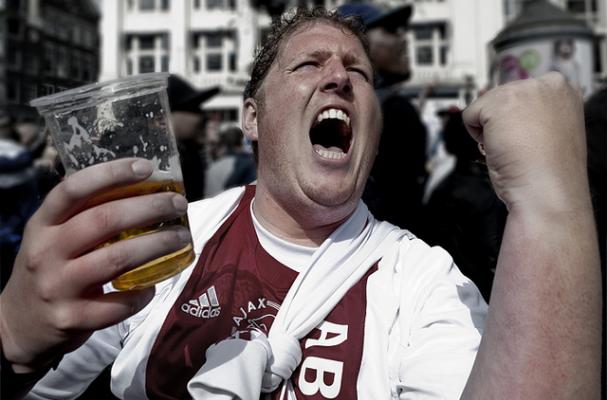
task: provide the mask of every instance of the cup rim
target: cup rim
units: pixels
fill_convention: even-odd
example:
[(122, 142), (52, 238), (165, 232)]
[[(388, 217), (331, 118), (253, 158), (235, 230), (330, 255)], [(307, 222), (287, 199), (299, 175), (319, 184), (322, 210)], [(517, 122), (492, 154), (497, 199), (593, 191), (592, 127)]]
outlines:
[(165, 89), (167, 88), (167, 80), (170, 74), (166, 72), (154, 72), (128, 76), (110, 80), (92, 83), (34, 99), (29, 102), (29, 105), (37, 108), (40, 113), (45, 113), (82, 108), (87, 107), (106, 100), (113, 97), (117, 97), (134, 91), (143, 94)]

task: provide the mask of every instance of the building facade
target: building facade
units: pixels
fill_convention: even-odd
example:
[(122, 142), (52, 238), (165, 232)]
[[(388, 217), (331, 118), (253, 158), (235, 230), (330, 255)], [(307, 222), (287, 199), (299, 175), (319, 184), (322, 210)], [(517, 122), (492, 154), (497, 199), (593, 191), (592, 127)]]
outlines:
[[(103, 43), (101, 81), (139, 73), (166, 71), (182, 75), (198, 87), (221, 86), (223, 91), (204, 106), (214, 120), (229, 124), (239, 124), (242, 92), (256, 45), (267, 35), (271, 20), (268, 14), (254, 9), (251, 0), (107, 0), (103, 2), (102, 19)], [(414, 99), (425, 98), (424, 114), (433, 115), (437, 109), (454, 104), (462, 106), (474, 98), (479, 90), (488, 86), (491, 66), (491, 41), (497, 34), (520, 10), (522, 0), (392, 0), (380, 2), (393, 6), (411, 2), (415, 8), (409, 33), (409, 49), (413, 75), (404, 88)], [(600, 0), (551, 0), (592, 22), (597, 34), (605, 36), (605, 7)], [(345, 0), (291, 0), (288, 6), (307, 5), (322, 5), (333, 9), (342, 4)], [(597, 77), (605, 75), (604, 50), (596, 67)]]
[(10, 0), (2, 3), (0, 9), (0, 17), (5, 21), (0, 36), (0, 64), (4, 67), (0, 72), (0, 83), (3, 89), (0, 93), (0, 102), (14, 119), (36, 119), (38, 114), (26, 104), (34, 98), (50, 94), (73, 87), (96, 81), (99, 70), (99, 11), (91, 1), (67, 0)]

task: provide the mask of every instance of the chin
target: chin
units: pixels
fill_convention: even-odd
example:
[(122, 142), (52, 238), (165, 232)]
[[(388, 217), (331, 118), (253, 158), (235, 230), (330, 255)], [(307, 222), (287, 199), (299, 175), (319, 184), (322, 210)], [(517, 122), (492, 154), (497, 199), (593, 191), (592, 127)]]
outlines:
[(348, 185), (344, 187), (334, 182), (325, 182), (325, 183), (312, 186), (313, 187), (304, 188), (304, 191), (309, 199), (316, 204), (324, 208), (333, 208), (338, 209), (344, 207), (349, 208), (356, 205), (361, 193), (352, 185)]

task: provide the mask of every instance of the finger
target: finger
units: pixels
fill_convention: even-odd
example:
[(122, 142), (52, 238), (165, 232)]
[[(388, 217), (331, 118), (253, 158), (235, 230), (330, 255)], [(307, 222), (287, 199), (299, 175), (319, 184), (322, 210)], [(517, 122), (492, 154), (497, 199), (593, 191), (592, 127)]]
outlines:
[(153, 299), (155, 292), (155, 288), (151, 287), (146, 289), (117, 292), (112, 292), (98, 296), (81, 304), (77, 314), (81, 316), (79, 320), (75, 322), (80, 330), (95, 330), (102, 329), (123, 321), (140, 311)]
[(64, 271), (65, 279), (69, 279), (77, 286), (82, 288), (102, 285), (135, 268), (155, 259), (182, 249), (191, 243), (191, 236), (188, 229), (180, 226), (176, 226), (157, 232), (120, 241), (96, 250), (68, 263)]
[(482, 143), (483, 128), (483, 124), (481, 120), (482, 101), (481, 97), (468, 106), (462, 113), (462, 118), (465, 126), (467, 130), (473, 139), (478, 142)]
[(90, 249), (107, 241), (128, 230), (149, 227), (153, 230), (153, 226), (163, 222), (174, 220), (183, 216), (187, 209), (187, 201), (182, 195), (172, 192), (163, 192), (117, 200), (84, 210), (67, 221), (61, 229), (65, 238), (73, 238), (73, 240), (66, 240), (64, 248), (69, 257), (79, 256)]
[(63, 222), (80, 210), (89, 198), (95, 194), (114, 187), (136, 183), (149, 177), (154, 169), (150, 160), (130, 158), (126, 158), (91, 166), (79, 171), (68, 177), (51, 191), (37, 213), (37, 217), (49, 224), (58, 224)]

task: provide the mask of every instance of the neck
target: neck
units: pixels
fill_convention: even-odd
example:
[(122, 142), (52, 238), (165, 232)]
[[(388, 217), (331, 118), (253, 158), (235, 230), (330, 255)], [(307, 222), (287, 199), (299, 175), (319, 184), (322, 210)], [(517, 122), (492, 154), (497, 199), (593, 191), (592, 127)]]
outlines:
[(289, 207), (282, 204), (261, 187), (257, 186), (253, 208), (257, 220), (271, 233), (285, 240), (295, 244), (311, 247), (318, 247), (352, 214), (353, 210), (343, 215), (336, 210), (307, 210), (299, 205)]

